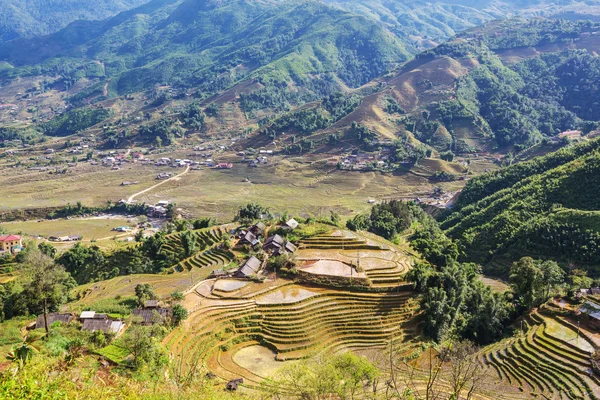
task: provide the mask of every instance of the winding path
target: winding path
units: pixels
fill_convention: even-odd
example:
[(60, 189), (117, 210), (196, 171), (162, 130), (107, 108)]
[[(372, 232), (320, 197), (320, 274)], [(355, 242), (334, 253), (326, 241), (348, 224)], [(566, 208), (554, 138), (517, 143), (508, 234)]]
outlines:
[(170, 181), (177, 180), (184, 175), (189, 172), (191, 166), (187, 166), (184, 172), (163, 181), (144, 190), (134, 194), (127, 199), (127, 204), (131, 204), (134, 200), (138, 196), (150, 191)]

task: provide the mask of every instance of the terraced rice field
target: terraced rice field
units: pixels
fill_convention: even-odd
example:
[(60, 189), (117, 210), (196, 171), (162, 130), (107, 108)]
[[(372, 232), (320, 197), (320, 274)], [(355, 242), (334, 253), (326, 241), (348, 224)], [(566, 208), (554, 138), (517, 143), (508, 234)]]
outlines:
[[(316, 251), (327, 264), (344, 265), (356, 264), (355, 255), (359, 254), (359, 264), (365, 266), (363, 274), (372, 279), (378, 291), (356, 292), (349, 290), (303, 285), (282, 279), (260, 283), (246, 282), (230, 279), (204, 281), (186, 296), (185, 305), (193, 312), (181, 327), (170, 334), (165, 341), (175, 357), (184, 357), (189, 366), (203, 359), (208, 369), (223, 379), (230, 379), (242, 376), (251, 387), (267, 377), (265, 371), (272, 371), (285, 362), (313, 356), (322, 352), (333, 352), (345, 349), (384, 348), (391, 339), (408, 341), (415, 331), (401, 328), (415, 313), (410, 301), (414, 293), (407, 287), (399, 285), (412, 263), (408, 255), (387, 243), (379, 243), (361, 235), (339, 230), (327, 236), (320, 236), (302, 241), (297, 255), (300, 261), (313, 260)], [(248, 364), (252, 357), (260, 361), (261, 369), (250, 368)]]
[[(182, 261), (173, 269), (176, 271), (190, 271), (196, 268), (200, 268), (206, 270), (210, 269), (211, 271), (226, 266), (232, 262), (235, 258), (234, 254), (227, 250), (219, 248), (219, 244), (233, 226), (234, 225), (225, 225), (193, 231), (196, 237), (197, 248), (202, 250), (196, 254)], [(179, 254), (183, 249), (179, 232), (168, 236), (168, 243), (162, 248), (168, 252)]]
[(385, 288), (393, 286), (398, 286), (404, 283), (404, 274), (412, 267), (412, 259), (408, 253), (381, 239), (377, 240), (372, 236), (362, 233), (343, 231), (337, 231), (325, 236), (319, 236), (302, 240), (300, 244), (300, 249), (297, 255), (300, 261), (311, 262), (319, 260), (341, 262), (354, 265), (359, 267), (359, 271), (363, 272), (370, 281), (373, 287)]
[(247, 287), (240, 290), (227, 292), (227, 298), (214, 289), (214, 282), (202, 283), (192, 295), (198, 297), (197, 306), (183, 326), (175, 331), (166, 339), (166, 343), (173, 353), (191, 360), (199, 353), (209, 369), (224, 380), (242, 376), (251, 384), (260, 382), (265, 376), (259, 376), (236, 363), (236, 353), (243, 348), (260, 344), (273, 352), (272, 361), (285, 361), (308, 357), (324, 351), (336, 351), (349, 348), (364, 348), (385, 347), (391, 338), (404, 336), (401, 325), (410, 319), (413, 313), (407, 302), (414, 295), (409, 291), (377, 293), (355, 293), (348, 291), (323, 288), (311, 288), (294, 284), (289, 281), (281, 280), (264, 288), (262, 284), (251, 283), (254, 291), (250, 292)]
[(516, 387), (528, 396), (549, 399), (600, 399), (600, 379), (591, 372), (590, 357), (594, 349), (593, 342), (581, 332), (577, 333), (577, 328), (560, 317), (534, 312), (524, 323), (525, 332), (520, 336), (494, 344), (482, 350), (479, 359), (483, 367), (488, 368), (498, 382), (503, 382)]

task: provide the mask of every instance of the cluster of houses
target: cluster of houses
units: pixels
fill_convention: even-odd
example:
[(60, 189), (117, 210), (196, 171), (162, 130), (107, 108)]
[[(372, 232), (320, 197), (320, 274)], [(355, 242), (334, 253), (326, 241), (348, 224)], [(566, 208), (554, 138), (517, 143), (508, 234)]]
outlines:
[[(262, 243), (261, 238), (265, 235), (266, 227), (264, 223), (260, 222), (245, 230), (241, 230), (238, 234), (239, 244), (244, 245), (248, 245), (255, 249), (262, 248), (263, 251), (273, 256), (278, 256), (287, 253), (292, 254), (297, 251), (297, 247), (291, 242), (286, 240), (278, 234), (270, 236)], [(262, 268), (262, 262), (257, 257), (252, 256), (233, 273), (233, 277), (240, 278), (247, 278), (257, 275)], [(293, 219), (291, 219), (282, 225), (282, 229), (291, 230), (296, 229), (299, 224)], [(215, 271), (212, 277), (221, 277), (226, 274), (222, 271)]]
[(328, 161), (328, 166), (339, 166), (340, 169), (347, 170), (365, 170), (375, 168), (383, 168), (388, 164), (392, 151), (390, 148), (384, 148), (377, 154), (369, 154), (363, 153), (353, 154), (340, 158), (333, 158)]
[(23, 250), (22, 239), (21, 235), (14, 235), (10, 234), (8, 235), (0, 235), (0, 256), (8, 254), (17, 254)]
[(166, 208), (169, 206), (170, 202), (166, 200), (162, 200), (155, 204), (156, 205), (151, 205), (147, 207), (148, 211), (147, 212), (147, 216), (151, 218), (166, 218), (167, 216), (168, 209)]
[[(47, 322), (49, 327), (56, 322), (60, 322), (64, 324), (69, 324), (77, 319), (82, 325), (81, 330), (92, 332), (97, 331), (101, 331), (107, 334), (119, 335), (124, 329), (127, 324), (121, 319), (113, 319), (108, 314), (100, 313), (93, 311), (83, 311), (77, 316), (70, 313), (49, 313), (47, 316)], [(135, 309), (133, 312), (133, 317), (132, 321), (146, 326), (165, 323), (171, 316), (171, 310), (165, 307), (161, 307), (158, 300), (147, 300), (142, 308)], [(34, 327), (37, 329), (44, 328), (46, 322), (43, 314), (37, 317)]]
[[(64, 324), (69, 324), (77, 319), (82, 325), (82, 330), (92, 332), (97, 331), (101, 331), (105, 333), (118, 334), (124, 329), (125, 325), (124, 321), (119, 319), (111, 319), (107, 314), (97, 313), (94, 311), (83, 311), (78, 318), (74, 315), (69, 313), (49, 313), (47, 316), (47, 323), (49, 327), (56, 322), (60, 322)], [(35, 325), (35, 329), (45, 328), (46, 322), (43, 314), (38, 316)]]
[(81, 235), (67, 235), (65, 236), (50, 236), (49, 235), (48, 240), (52, 242), (74, 242), (83, 240)]

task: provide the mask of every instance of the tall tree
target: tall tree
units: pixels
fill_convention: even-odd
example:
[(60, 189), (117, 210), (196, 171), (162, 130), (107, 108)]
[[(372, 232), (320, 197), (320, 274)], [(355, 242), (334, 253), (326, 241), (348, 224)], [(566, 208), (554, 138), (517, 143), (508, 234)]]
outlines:
[(44, 317), (44, 326), (47, 333), (49, 331), (48, 322), (48, 311), (50, 306), (57, 308), (68, 299), (68, 292), (74, 285), (73, 279), (65, 270), (63, 266), (57, 264), (48, 256), (36, 248), (32, 248), (27, 253), (25, 257), (24, 263), (28, 276), (28, 282), (25, 288), (32, 301), (41, 307)]

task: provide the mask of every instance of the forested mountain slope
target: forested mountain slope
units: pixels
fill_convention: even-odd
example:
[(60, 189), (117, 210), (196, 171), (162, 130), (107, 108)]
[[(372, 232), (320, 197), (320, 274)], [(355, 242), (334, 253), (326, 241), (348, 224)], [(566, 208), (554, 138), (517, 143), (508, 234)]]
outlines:
[(590, 268), (600, 265), (600, 144), (600, 140), (596, 139), (576, 146), (572, 146), (540, 158), (472, 179), (467, 185), (453, 211), (441, 218), (441, 225), (446, 234), (458, 240), (465, 248), (468, 255), (483, 262), (488, 261), (494, 256), (529, 254), (544, 258), (551, 258)]
[(22, 0), (1, 0), (0, 5), (0, 43), (6, 41), (19, 38), (25, 38), (49, 34), (57, 31), (77, 20), (101, 20), (121, 12), (139, 6), (149, 0)]
[(15, 41), (0, 47), (0, 59), (7, 61), (16, 68), (5, 69), (5, 77), (33, 73), (61, 74), (67, 81), (75, 75), (111, 77), (109, 91), (115, 95), (146, 90), (156, 84), (167, 84), (183, 87), (194, 87), (211, 94), (230, 87), (236, 82), (258, 76), (265, 80), (305, 83), (310, 92), (311, 73), (316, 75), (315, 91), (328, 82), (339, 80), (350, 87), (359, 86), (388, 71), (409, 57), (401, 42), (389, 32), (371, 20), (313, 1), (275, 3), (268, 1), (185, 1), (155, 0), (145, 6), (103, 22), (74, 25), (52, 36), (24, 42)]
[(592, 14), (599, 14), (600, 2), (595, 0), (586, 2), (572, 1), (556, 1), (536, 0), (532, 1), (510, 0), (479, 1), (469, 0), (445, 1), (429, 1), (415, 0), (411, 1), (391, 0), (324, 0), (327, 2), (352, 11), (356, 13), (366, 15), (379, 21), (400, 37), (406, 37), (406, 41), (418, 49), (425, 49), (441, 43), (467, 29), (479, 26), (492, 20), (518, 16), (532, 17), (537, 16), (549, 17), (560, 13), (562, 18), (587, 19)]
[(585, 135), (597, 127), (600, 116), (597, 112), (600, 96), (597, 81), (600, 71), (600, 59), (597, 55), (600, 45), (599, 25), (595, 23), (540, 19), (530, 20), (513, 19), (500, 22), (493, 22), (466, 32), (433, 49), (423, 52), (396, 72), (380, 79), (382, 89), (363, 98), (360, 105), (345, 118), (328, 129), (328, 134), (350, 129), (351, 124), (358, 121), (378, 136), (390, 139), (399, 138), (413, 146), (428, 146), (440, 152), (450, 151), (460, 154), (479, 152), (519, 152), (547, 138), (555, 138), (564, 131), (578, 129)]
[[(171, 92), (158, 103), (181, 110), (186, 97), (227, 110), (221, 114), (231, 132), (245, 135), (249, 124), (256, 124), (247, 146), (254, 147), (278, 137), (284, 149), (303, 153), (341, 142), (369, 150), (383, 144), (393, 147), (396, 162), (412, 162), (425, 154), (517, 153), (568, 130), (579, 129), (584, 135), (598, 128), (600, 58), (596, 57), (600, 47), (600, 24), (594, 22), (519, 18), (493, 22), (465, 31), (444, 44), (421, 53), (407, 63), (420, 46), (410, 32), (393, 28), (399, 26), (428, 30), (419, 24), (397, 24), (403, 15), (416, 17), (430, 9), (422, 2), (311, 1), (247, 0), (155, 0), (104, 21), (78, 22), (50, 36), (16, 40), (0, 45), (0, 77), (6, 85), (21, 77), (44, 77), (44, 88), (69, 94), (63, 96), (67, 108), (97, 104), (111, 108), (111, 99), (143, 92), (148, 102), (155, 104), (157, 88)], [(485, 13), (481, 20), (498, 16), (510, 9), (545, 14), (577, 3), (463, 2), (452, 6), (434, 5), (464, 18)], [(480, 17), (469, 23), (458, 22), (437, 10), (426, 15), (455, 27), (443, 35), (480, 23)], [(212, 134), (208, 124), (203, 133)]]

